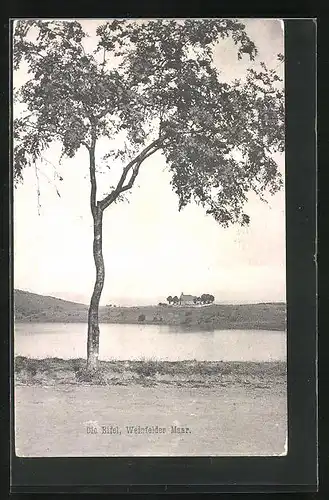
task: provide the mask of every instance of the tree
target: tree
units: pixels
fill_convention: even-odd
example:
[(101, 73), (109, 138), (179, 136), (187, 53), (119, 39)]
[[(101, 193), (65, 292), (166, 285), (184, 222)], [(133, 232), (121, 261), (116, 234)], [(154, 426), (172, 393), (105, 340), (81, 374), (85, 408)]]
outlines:
[(179, 302), (179, 300), (178, 296), (174, 296), (173, 298), (173, 302), (176, 306)]
[[(171, 184), (178, 197), (179, 211), (193, 200), (225, 228), (234, 223), (246, 225), (250, 219), (244, 208), (249, 191), (255, 191), (263, 200), (265, 192), (275, 193), (283, 183), (272, 153), (284, 149), (284, 111), (281, 81), (277, 74), (262, 63), (260, 71), (250, 68), (243, 80), (226, 83), (213, 63), (213, 48), (218, 41), (230, 37), (235, 42), (238, 59), (248, 56), (252, 62), (257, 55), (257, 49), (240, 21), (228, 19), (207, 20), (165, 20), (137, 21), (115, 20), (100, 22), (96, 32), (98, 41), (95, 52), (87, 51), (85, 46), (86, 34), (78, 21), (20, 20), (15, 22), (13, 59), (15, 71), (25, 61), (29, 69), (29, 78), (14, 95), (14, 102), (22, 102), (26, 108), (13, 124), (14, 144), (13, 164), (15, 185), (23, 179), (24, 169), (41, 161), (43, 153), (54, 141), (62, 145), (62, 157), (72, 158), (82, 147), (86, 152), (90, 182), (90, 207), (94, 226), (93, 249), (96, 277), (88, 314), (87, 364), (90, 369), (97, 366), (99, 347), (99, 304), (104, 284), (105, 269), (102, 251), (103, 212), (114, 203), (122, 200), (125, 193), (133, 188), (143, 162), (158, 151), (162, 151), (172, 176)], [(104, 194), (99, 193), (99, 173), (102, 163), (97, 153), (98, 143), (108, 140), (108, 152), (102, 160), (115, 181), (113, 185), (106, 184)]]
[(209, 304), (213, 302), (214, 302), (215, 298), (213, 295), (209, 294), (202, 294), (200, 300), (203, 304)]
[(172, 296), (168, 296), (167, 299), (166, 299), (169, 304), (170, 304), (174, 301), (173, 300)]

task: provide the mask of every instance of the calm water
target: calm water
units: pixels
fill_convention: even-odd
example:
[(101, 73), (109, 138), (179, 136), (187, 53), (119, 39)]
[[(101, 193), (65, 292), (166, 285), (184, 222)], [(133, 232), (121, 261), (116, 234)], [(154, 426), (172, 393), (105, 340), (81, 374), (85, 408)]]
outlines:
[[(197, 332), (188, 332), (163, 325), (147, 325), (101, 324), (100, 347), (100, 359), (107, 360), (111, 359), (126, 360), (140, 359), (185, 360), (192, 359), (214, 361), (220, 360), (227, 361), (274, 361), (286, 359), (286, 335), (284, 331), (242, 330), (221, 330)], [(65, 358), (85, 358), (86, 354), (87, 325), (82, 323), (63, 324), (59, 323), (16, 323), (15, 328), (15, 335), (14, 348), (15, 355), (19, 355), (36, 358), (54, 357)]]

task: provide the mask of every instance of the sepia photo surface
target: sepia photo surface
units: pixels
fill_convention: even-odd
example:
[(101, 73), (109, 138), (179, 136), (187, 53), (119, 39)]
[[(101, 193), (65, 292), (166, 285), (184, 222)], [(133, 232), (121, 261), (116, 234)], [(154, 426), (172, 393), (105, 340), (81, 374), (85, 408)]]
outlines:
[(15, 452), (18, 457), (221, 456), (271, 456), (287, 454), (284, 104), (284, 27), (281, 19), (60, 19), (20, 19), (13, 23), (13, 100), (14, 340), (13, 344)]

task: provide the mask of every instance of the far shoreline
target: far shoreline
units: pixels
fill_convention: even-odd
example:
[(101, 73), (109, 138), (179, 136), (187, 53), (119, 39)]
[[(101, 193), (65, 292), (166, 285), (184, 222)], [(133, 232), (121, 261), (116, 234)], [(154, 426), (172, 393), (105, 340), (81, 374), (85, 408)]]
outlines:
[[(112, 306), (101, 306), (99, 312), (99, 324), (150, 325), (164, 325), (189, 331), (238, 330), (261, 330), (286, 331), (286, 303), (260, 303), (258, 304), (243, 304), (237, 305), (215, 304), (204, 306), (179, 306), (163, 305), (126, 307)], [(62, 301), (58, 299), (42, 297), (42, 300), (15, 300), (15, 323), (87, 323), (88, 313), (88, 306)]]

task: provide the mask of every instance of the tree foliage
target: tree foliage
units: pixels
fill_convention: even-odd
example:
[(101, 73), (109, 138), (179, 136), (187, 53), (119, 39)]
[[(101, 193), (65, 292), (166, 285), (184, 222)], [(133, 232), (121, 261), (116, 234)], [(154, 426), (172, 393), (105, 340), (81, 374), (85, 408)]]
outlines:
[(204, 304), (210, 304), (214, 302), (215, 298), (212, 294), (202, 294), (200, 298), (200, 302)]
[(167, 299), (166, 299), (169, 304), (171, 304), (173, 301), (173, 297), (172, 296), (168, 296)]
[(14, 36), (14, 70), (19, 67), (23, 59), (27, 62), (30, 77), (15, 94), (15, 99), (25, 104), (25, 111), (14, 120), (14, 177), (16, 182), (22, 181), (24, 168), (38, 161), (45, 150), (56, 140), (62, 145), (62, 156), (73, 157), (82, 146), (93, 152), (99, 138), (109, 138), (109, 150), (105, 157), (108, 168), (117, 174), (115, 186), (107, 186), (105, 198), (96, 201), (103, 210), (132, 188), (144, 160), (161, 148), (172, 176), (171, 184), (178, 197), (180, 210), (193, 200), (224, 227), (232, 223), (249, 224), (249, 216), (243, 211), (249, 192), (253, 191), (263, 198), (265, 192), (274, 193), (282, 186), (282, 180), (273, 153), (284, 149), (284, 108), (282, 83), (276, 72), (261, 64), (261, 70), (249, 69), (245, 79), (228, 83), (213, 62), (213, 50), (216, 43), (224, 38), (232, 38), (236, 47), (237, 58), (248, 57), (252, 62), (257, 55), (257, 48), (247, 34), (244, 25), (236, 20), (215, 19), (211, 20), (166, 20), (134, 21), (114, 20), (100, 23), (96, 31), (98, 42), (94, 52), (88, 52), (85, 47), (86, 34), (78, 21), (26, 20), (16, 21)]

